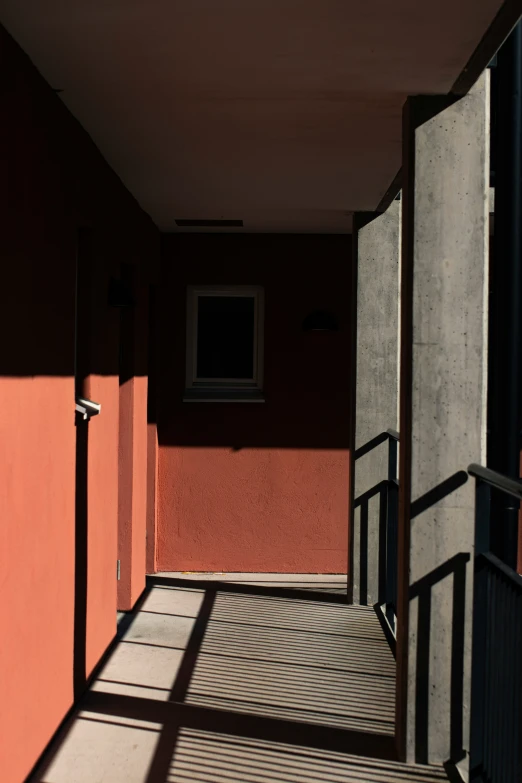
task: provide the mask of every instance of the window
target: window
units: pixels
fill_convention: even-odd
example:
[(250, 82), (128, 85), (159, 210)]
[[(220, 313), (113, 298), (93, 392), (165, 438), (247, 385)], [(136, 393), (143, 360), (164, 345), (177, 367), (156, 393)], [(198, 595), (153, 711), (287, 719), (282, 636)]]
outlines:
[(188, 290), (187, 311), (187, 371), (185, 400), (190, 401), (262, 401), (263, 329), (263, 291), (261, 287), (225, 286), (190, 286)]

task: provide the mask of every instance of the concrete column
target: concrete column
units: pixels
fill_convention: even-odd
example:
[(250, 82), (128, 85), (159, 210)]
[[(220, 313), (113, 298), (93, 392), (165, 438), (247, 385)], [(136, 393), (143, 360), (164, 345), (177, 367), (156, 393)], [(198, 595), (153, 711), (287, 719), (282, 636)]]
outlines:
[[(398, 428), (399, 259), (401, 201), (393, 201), (386, 213), (359, 213), (354, 216), (354, 258), (357, 264), (357, 294), (355, 420), (355, 451), (384, 431)], [(351, 573), (353, 581), (353, 599), (355, 603), (372, 605), (378, 602), (379, 554), (385, 555), (379, 542), (380, 495), (376, 494), (363, 505), (353, 509), (351, 560)], [(384, 442), (354, 462), (354, 499), (359, 498), (388, 477), (388, 443)]]
[[(470, 663), (474, 489), (472, 481), (458, 487), (470, 462), (485, 462), (486, 414), (489, 126), (489, 84), (486, 72), (468, 95), (454, 103), (446, 97), (414, 97), (406, 102), (404, 120), (402, 269), (401, 274), (401, 378), (400, 423), (401, 437), (399, 515), (399, 561), (397, 722), (399, 750), (407, 759), (419, 762), (465, 761), (469, 733)], [(453, 476), (450, 485), (457, 488), (420, 513), (415, 501)]]

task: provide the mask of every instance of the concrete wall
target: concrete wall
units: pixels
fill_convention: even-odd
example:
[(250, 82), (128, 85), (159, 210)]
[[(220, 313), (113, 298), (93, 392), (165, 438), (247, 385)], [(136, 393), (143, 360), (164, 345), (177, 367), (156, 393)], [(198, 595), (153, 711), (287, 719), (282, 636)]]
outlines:
[[(2, 783), (22, 783), (70, 706), (73, 698), (75, 600), (79, 578), (86, 581), (86, 612), (81, 620), (85, 642), (85, 675), (90, 672), (115, 634), (118, 483), (118, 351), (119, 313), (106, 307), (109, 274), (118, 274), (122, 259), (136, 266), (154, 261), (158, 250), (158, 232), (102, 159), (99, 152), (11, 39), (0, 29), (1, 162), (0, 193), (2, 279), (0, 289), (0, 581), (2, 588), (0, 619), (3, 643), (0, 647), (0, 766)], [(89, 366), (86, 384), (93, 398), (102, 403), (102, 414), (89, 425), (87, 526), (88, 534), (87, 574), (75, 574), (75, 451), (74, 398), (75, 288), (78, 227), (90, 226), (92, 237), (92, 289), (88, 303), (89, 321)]]
[[(355, 417), (355, 449), (359, 449), (371, 440), (389, 429), (398, 430), (399, 318), (399, 269), (401, 201), (393, 201), (386, 213), (381, 215), (356, 215), (354, 229), (354, 245), (357, 256), (357, 319)], [(378, 602), (378, 571), (380, 547), (379, 532), (380, 497), (379, 493), (369, 500), (367, 511), (367, 535), (361, 543), (361, 507), (354, 508), (353, 555), (353, 602), (372, 605)], [(354, 499), (358, 498), (388, 478), (388, 459), (389, 443), (385, 441), (357, 460), (354, 465)], [(360, 587), (362, 571), (365, 576)]]
[(457, 760), (466, 754), (469, 734), (469, 706), (474, 496), (472, 481), (442, 497), (437, 503), (412, 519), (411, 504), (473, 462), (485, 464), (486, 426), (487, 322), (489, 115), (487, 72), (467, 96), (452, 104), (446, 99), (423, 97), (409, 99), (405, 112), (404, 143), (402, 306), (400, 510), (399, 517), (399, 571), (404, 577), (399, 584), (398, 675), (399, 742), (407, 757), (421, 762)]
[[(348, 499), (349, 355), (350, 237), (238, 235), (172, 235), (165, 238), (162, 269), (160, 314), (161, 350), (159, 369), (159, 506), (157, 556), (157, 570), (323, 572), (345, 572), (347, 563)], [(185, 347), (186, 289), (188, 284), (261, 284), (265, 290), (265, 403), (182, 403), (185, 380)], [(330, 310), (338, 317), (339, 332), (302, 332), (303, 318), (316, 308)]]

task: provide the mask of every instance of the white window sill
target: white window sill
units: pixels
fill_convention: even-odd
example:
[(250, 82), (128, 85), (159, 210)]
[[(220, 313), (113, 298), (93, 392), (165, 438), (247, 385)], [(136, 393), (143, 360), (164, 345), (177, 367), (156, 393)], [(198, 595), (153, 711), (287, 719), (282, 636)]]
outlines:
[(223, 392), (219, 393), (207, 391), (205, 392), (186, 392), (183, 398), (183, 403), (264, 403), (265, 399), (261, 392), (258, 391), (250, 393), (246, 392)]

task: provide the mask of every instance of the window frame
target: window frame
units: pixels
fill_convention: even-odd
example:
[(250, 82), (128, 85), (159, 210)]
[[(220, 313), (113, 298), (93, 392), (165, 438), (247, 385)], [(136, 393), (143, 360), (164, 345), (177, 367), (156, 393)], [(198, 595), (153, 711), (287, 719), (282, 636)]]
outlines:
[[(186, 358), (185, 401), (262, 401), (264, 346), (264, 290), (262, 286), (228, 285), (188, 285), (187, 290), (186, 338)], [(223, 378), (201, 378), (197, 376), (198, 324), (198, 298), (203, 297), (231, 297), (254, 298), (253, 378), (245, 379)]]

